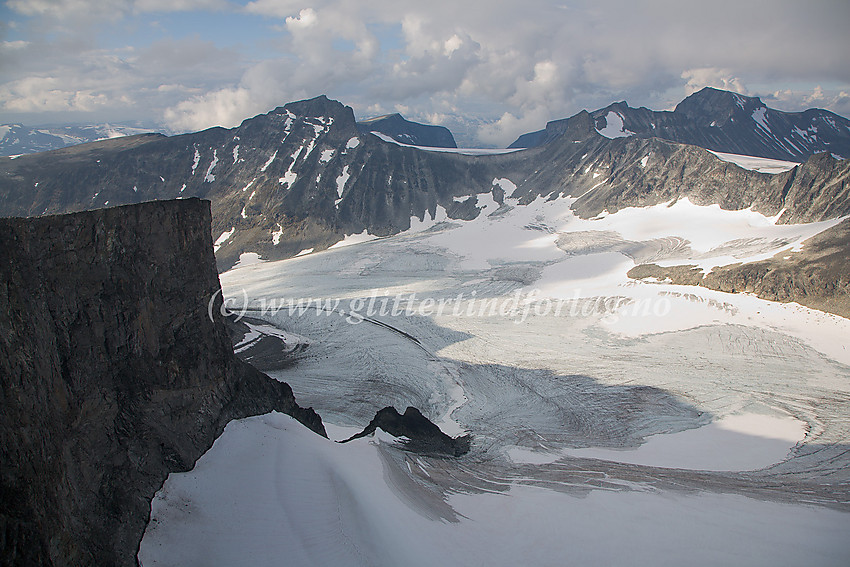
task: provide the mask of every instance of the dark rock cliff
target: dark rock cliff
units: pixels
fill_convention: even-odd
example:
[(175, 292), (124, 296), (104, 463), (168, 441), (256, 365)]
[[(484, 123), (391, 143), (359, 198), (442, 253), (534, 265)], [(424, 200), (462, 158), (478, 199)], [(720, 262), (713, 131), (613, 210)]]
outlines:
[(371, 435), (379, 428), (396, 437), (405, 438), (404, 445), (408, 450), (425, 454), (459, 457), (470, 450), (471, 437), (466, 435), (453, 438), (444, 433), (439, 427), (428, 419), (416, 407), (407, 407), (404, 414), (400, 414), (394, 407), (385, 407), (377, 412), (375, 416), (363, 431), (343, 441), (343, 443)]
[(136, 565), (136, 554), (150, 511), (150, 501), (170, 472), (189, 470), (230, 420), (277, 410), (291, 415), (315, 431), (325, 434), (320, 418), (311, 410), (299, 408), (288, 385), (271, 379), (235, 357), (219, 309), (221, 302), (211, 239), (209, 202), (192, 199), (158, 202), (51, 217), (0, 220), (0, 501), (0, 565)]

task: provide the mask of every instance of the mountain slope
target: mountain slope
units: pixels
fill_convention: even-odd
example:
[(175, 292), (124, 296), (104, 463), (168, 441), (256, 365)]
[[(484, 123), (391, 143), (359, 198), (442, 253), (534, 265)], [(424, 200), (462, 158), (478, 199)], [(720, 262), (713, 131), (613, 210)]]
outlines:
[[(760, 99), (707, 87), (683, 100), (674, 111), (654, 111), (644, 108), (631, 108), (624, 102), (617, 102), (592, 113), (597, 130), (610, 137), (635, 136), (644, 138), (655, 137), (675, 142), (699, 146), (713, 151), (801, 162), (815, 153), (828, 152), (842, 158), (850, 158), (850, 120), (825, 110), (812, 109), (797, 113), (777, 111), (766, 106)], [(570, 119), (551, 121), (544, 130), (523, 135), (508, 147), (514, 148), (533, 147), (547, 143), (563, 134)]]
[(378, 132), (390, 137), (400, 143), (408, 145), (430, 147), (456, 148), (457, 145), (451, 132), (443, 126), (427, 125), (409, 121), (397, 113), (364, 120), (357, 123), (358, 130), (362, 133)]
[(0, 214), (21, 216), (73, 211), (151, 200), (198, 196), (212, 201), (214, 237), (220, 269), (232, 266), (243, 252), (254, 252), (266, 259), (291, 257), (305, 250), (324, 250), (347, 235), (364, 233), (382, 237), (409, 229), (413, 219), (471, 219), (477, 217), (486, 201), (501, 203), (507, 194), (528, 203), (538, 197), (573, 196), (575, 213), (587, 218), (626, 207), (653, 205), (686, 196), (699, 204), (717, 204), (730, 209), (752, 208), (771, 217), (782, 212), (779, 222), (806, 222), (850, 214), (850, 201), (847, 197), (850, 163), (821, 153), (792, 170), (774, 175), (745, 170), (698, 147), (633, 136), (611, 139), (598, 133), (593, 115), (583, 111), (562, 124), (561, 134), (545, 145), (521, 151), (494, 155), (465, 155), (461, 151), (429, 151), (386, 142), (371, 134), (360, 135), (351, 109), (324, 97), (289, 104), (248, 120), (232, 130), (219, 128), (178, 136), (145, 135), (105, 141), (10, 159), (0, 157)]

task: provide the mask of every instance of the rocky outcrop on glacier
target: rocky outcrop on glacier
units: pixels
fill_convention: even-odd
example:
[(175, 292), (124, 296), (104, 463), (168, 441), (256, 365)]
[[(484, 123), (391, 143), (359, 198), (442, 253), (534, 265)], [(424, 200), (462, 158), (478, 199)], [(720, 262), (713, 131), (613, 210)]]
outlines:
[(310, 409), (299, 408), (288, 384), (273, 380), (235, 357), (221, 314), (220, 288), (212, 249), (209, 203), (190, 198), (30, 219), (0, 219), (0, 513), (0, 557), (9, 565), (136, 565), (135, 556), (149, 515), (151, 499), (170, 472), (189, 470), (231, 420), (274, 410), (288, 413), (321, 435), (325, 434), (321, 419)]
[[(633, 109), (625, 101), (615, 103), (591, 113), (596, 129), (609, 137), (635, 136), (642, 138), (654, 137), (674, 142), (698, 146), (713, 151), (801, 162), (816, 153), (826, 152), (845, 159), (850, 158), (850, 120), (825, 110), (811, 109), (801, 112), (785, 112), (767, 107), (759, 98), (706, 87), (683, 100), (673, 111), (655, 111), (642, 107)], [(542, 145), (560, 137), (568, 126), (571, 118), (549, 122), (543, 130), (522, 135), (508, 147), (525, 148)]]
[(363, 431), (341, 442), (347, 442), (373, 434), (379, 428), (395, 437), (403, 438), (403, 444), (406, 449), (420, 453), (447, 456), (460, 456), (468, 452), (470, 447), (470, 437), (466, 435), (453, 438), (442, 432), (440, 428), (428, 419), (416, 407), (407, 407), (404, 414), (400, 414), (394, 407), (385, 407), (377, 412), (375, 416)]
[(795, 302), (805, 306), (850, 318), (850, 273), (847, 269), (847, 252), (850, 247), (850, 220), (846, 220), (832, 228), (828, 229), (804, 242), (801, 250), (780, 252), (777, 256), (766, 260), (715, 267), (707, 275), (693, 265), (668, 266), (664, 267), (653, 264), (641, 264), (631, 269), (627, 276), (637, 279), (653, 278), (682, 285), (697, 285), (723, 292), (754, 294), (763, 299), (785, 303)]

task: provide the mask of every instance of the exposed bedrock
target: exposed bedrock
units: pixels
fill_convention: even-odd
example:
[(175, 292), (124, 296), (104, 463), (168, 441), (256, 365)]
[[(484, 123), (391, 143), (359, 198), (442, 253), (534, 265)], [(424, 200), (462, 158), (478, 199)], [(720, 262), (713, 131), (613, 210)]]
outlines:
[(460, 456), (468, 452), (470, 447), (470, 435), (453, 438), (442, 432), (440, 428), (428, 419), (416, 407), (407, 407), (404, 414), (400, 414), (394, 407), (385, 407), (377, 412), (375, 416), (363, 431), (344, 441), (346, 442), (372, 434), (379, 428), (393, 436), (406, 438), (404, 444), (407, 449), (415, 452), (438, 455)]
[(631, 269), (627, 276), (637, 279), (655, 278), (661, 280), (670, 279), (674, 284), (697, 285), (724, 292), (736, 293), (752, 293), (763, 299), (782, 302), (795, 302), (808, 307), (850, 318), (850, 275), (846, 270), (847, 251), (850, 240), (850, 219), (805, 241), (801, 251), (784, 251), (767, 260), (747, 263), (738, 263), (714, 268), (706, 276), (695, 265), (685, 265), (664, 267), (654, 264), (642, 264)]
[(189, 470), (231, 420), (274, 410), (289, 414), (323, 436), (325, 430), (318, 415), (297, 405), (289, 385), (271, 379), (235, 357), (220, 313), (221, 297), (210, 233), (210, 203), (196, 199), (155, 202), (51, 217), (0, 219), (0, 504), (0, 565), (137, 565), (136, 554), (150, 511), (150, 501), (169, 473)]

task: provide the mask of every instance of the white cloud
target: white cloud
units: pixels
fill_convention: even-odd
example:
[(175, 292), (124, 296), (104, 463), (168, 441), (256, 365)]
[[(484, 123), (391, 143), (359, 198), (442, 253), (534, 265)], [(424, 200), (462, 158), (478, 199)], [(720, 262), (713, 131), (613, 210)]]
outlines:
[(130, 10), (133, 3), (129, 0), (7, 0), (6, 5), (13, 11), (26, 16), (43, 16), (61, 20), (66, 18), (87, 15), (94, 18), (116, 19)]
[(292, 32), (297, 33), (301, 30), (305, 30), (316, 25), (318, 19), (315, 10), (308, 8), (300, 11), (298, 17), (292, 16), (285, 19), (286, 27)]
[(188, 99), (165, 111), (165, 118), (170, 126), (180, 131), (195, 131), (218, 125), (226, 127), (232, 127), (238, 125), (247, 116), (261, 112), (258, 106), (253, 100), (250, 91), (244, 88), (223, 89)]
[(685, 92), (689, 95), (700, 90), (705, 87), (712, 87), (744, 94), (748, 93), (747, 89), (739, 78), (732, 76), (728, 69), (708, 68), (687, 69), (680, 76), (687, 81), (685, 88)]
[(108, 103), (108, 96), (90, 89), (86, 90), (70, 90), (63, 87), (63, 82), (54, 77), (31, 77), (0, 86), (0, 105), (4, 110), (22, 112), (51, 112), (74, 111), (90, 112)]
[(797, 111), (808, 108), (825, 108), (846, 116), (850, 115), (850, 95), (846, 90), (838, 89), (825, 89), (820, 85), (816, 85), (812, 91), (807, 91), (786, 89), (758, 95), (766, 104), (782, 110), (791, 111)]
[(160, 12), (180, 12), (210, 10), (214, 11), (227, 9), (228, 5), (227, 0), (136, 0), (133, 3), (133, 10), (137, 13)]
[[(285, 18), (297, 13), (304, 6), (304, 2), (299, 0), (255, 0), (247, 4), (244, 9), (248, 13), (270, 17)], [(311, 2), (315, 6), (318, 2)]]
[[(488, 143), (505, 144), (524, 131), (542, 128), (547, 120), (568, 117), (583, 108), (596, 109), (616, 100), (657, 108), (668, 108), (695, 90), (708, 85), (744, 93), (766, 92), (786, 108), (810, 103), (840, 111), (849, 104), (839, 93), (850, 91), (850, 73), (845, 26), (850, 19), (850, 3), (775, 1), (771, 9), (738, 0), (716, 0), (709, 10), (701, 2), (681, 0), (673, 12), (666, 3), (617, 0), (575, 0), (561, 5), (547, 0), (430, 0), (427, 5), (387, 0), (356, 2), (349, 0), (253, 0), (244, 6), (220, 0), (10, 0), (8, 6), (18, 14), (28, 15), (43, 35), (17, 33), (8, 39), (30, 43), (18, 49), (0, 44), (4, 61), (0, 85), (7, 94), (21, 90), (15, 82), (31, 77), (54, 77), (62, 82), (53, 100), (41, 91), (43, 106), (100, 108), (95, 100), (70, 103), (72, 93), (107, 96), (104, 107), (118, 108), (122, 100), (133, 101), (126, 112), (146, 112), (166, 118), (178, 130), (230, 124), (289, 101), (325, 93), (369, 115), (404, 107), (424, 120), (431, 114), (450, 126), (476, 132)], [(198, 37), (163, 40), (122, 52), (97, 47), (97, 14), (109, 13), (124, 26), (135, 25), (139, 14), (191, 9), (209, 19), (215, 13), (231, 20), (235, 33), (243, 26), (263, 26), (264, 38), (251, 45), (240, 44), (227, 36), (228, 49), (219, 47), (224, 39), (197, 28)], [(92, 28), (73, 36), (75, 27), (59, 20), (61, 16), (73, 16), (75, 24)], [(64, 24), (65, 43), (43, 39)], [(779, 95), (791, 85), (797, 89), (793, 95)], [(270, 29), (278, 30), (275, 39), (267, 37)]]

